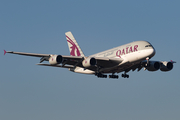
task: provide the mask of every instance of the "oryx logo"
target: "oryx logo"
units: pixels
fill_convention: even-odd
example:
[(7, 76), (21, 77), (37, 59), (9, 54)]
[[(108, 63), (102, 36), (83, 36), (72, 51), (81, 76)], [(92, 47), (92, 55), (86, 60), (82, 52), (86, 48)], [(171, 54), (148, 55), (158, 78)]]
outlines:
[(73, 46), (69, 47), (71, 48), (70, 55), (75, 56), (81, 56), (80, 52), (78, 48), (74, 42), (66, 35), (67, 41), (69, 43)]

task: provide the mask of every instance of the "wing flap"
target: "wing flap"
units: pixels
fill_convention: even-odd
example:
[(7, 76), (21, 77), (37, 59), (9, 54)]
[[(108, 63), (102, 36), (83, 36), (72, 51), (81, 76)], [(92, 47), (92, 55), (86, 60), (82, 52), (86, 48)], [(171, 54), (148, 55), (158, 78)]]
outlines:
[(46, 66), (56, 67), (67, 68), (75, 68), (72, 66), (64, 66), (57, 64), (58, 65), (45, 64), (37, 64), (35, 65)]

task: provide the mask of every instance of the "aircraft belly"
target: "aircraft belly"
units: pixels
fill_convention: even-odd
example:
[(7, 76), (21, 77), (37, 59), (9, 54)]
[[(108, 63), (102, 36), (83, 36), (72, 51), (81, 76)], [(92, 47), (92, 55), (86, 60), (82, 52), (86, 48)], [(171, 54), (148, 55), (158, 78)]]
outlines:
[(132, 66), (134, 66), (132, 64), (128, 62), (129, 63), (125, 63), (121, 65), (119, 65), (115, 67), (107, 68), (105, 68), (101, 70), (103, 74), (104, 73), (117, 73), (122, 72), (131, 67)]

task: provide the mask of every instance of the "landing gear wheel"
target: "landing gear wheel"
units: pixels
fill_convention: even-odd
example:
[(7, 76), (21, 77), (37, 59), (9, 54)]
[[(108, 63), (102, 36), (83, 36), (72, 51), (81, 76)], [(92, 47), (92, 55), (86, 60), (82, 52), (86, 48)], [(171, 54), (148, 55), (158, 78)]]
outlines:
[(109, 75), (109, 78), (114, 78), (118, 79), (120, 77), (117, 75)]
[(125, 74), (122, 74), (122, 77), (125, 78), (129, 78), (129, 75)]
[(125, 75), (123, 73), (122, 76), (123, 77), (125, 78)]
[(103, 75), (102, 73), (99, 73), (95, 75), (99, 78), (107, 78), (107, 75)]

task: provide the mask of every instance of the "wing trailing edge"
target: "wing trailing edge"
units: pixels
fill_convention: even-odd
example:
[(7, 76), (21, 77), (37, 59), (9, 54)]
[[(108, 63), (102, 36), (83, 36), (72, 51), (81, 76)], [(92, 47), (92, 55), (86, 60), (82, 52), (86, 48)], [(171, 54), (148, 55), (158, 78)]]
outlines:
[(46, 66), (56, 67), (67, 68), (74, 68), (74, 66), (68, 65), (70, 66), (65, 66), (57, 64), (58, 65), (45, 64), (37, 64), (35, 65)]

